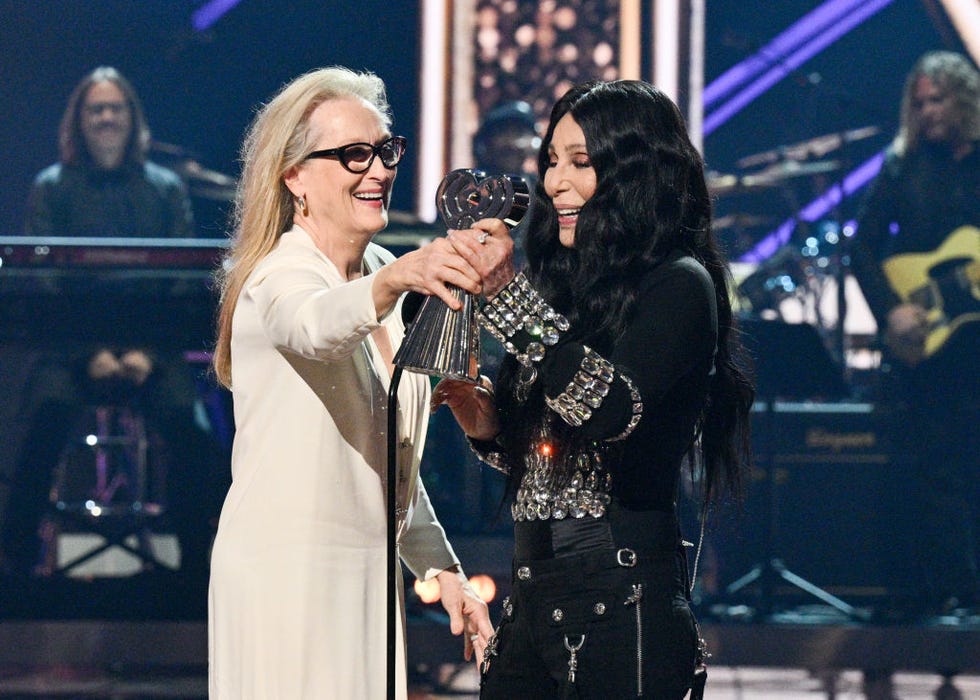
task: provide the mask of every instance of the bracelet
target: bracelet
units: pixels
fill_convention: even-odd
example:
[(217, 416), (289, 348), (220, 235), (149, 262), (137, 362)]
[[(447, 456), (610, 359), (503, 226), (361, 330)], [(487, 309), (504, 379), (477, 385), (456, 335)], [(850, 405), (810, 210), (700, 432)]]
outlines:
[(642, 416), (643, 406), (640, 394), (634, 383), (625, 375), (616, 371), (610, 362), (585, 345), (585, 354), (572, 380), (556, 398), (545, 397), (546, 405), (563, 419), (568, 424), (574, 427), (579, 427), (592, 418), (593, 412), (601, 406), (610, 389), (612, 383), (617, 375), (623, 380), (629, 390), (632, 403), (632, 413), (627, 426), (622, 432), (610, 439), (611, 442), (625, 439), (638, 425)]
[(505, 474), (510, 474), (510, 469), (506, 459), (502, 451), (490, 448), (490, 444), (496, 446), (496, 441), (485, 441), (466, 436), (467, 442), (471, 450), (476, 457), (489, 466)]
[(643, 409), (642, 397), (638, 389), (630, 378), (621, 372), (617, 374), (625, 383), (629, 391), (632, 404), (632, 414), (626, 427), (622, 432), (608, 440), (611, 442), (623, 440), (630, 435), (640, 422), (642, 417)]
[(591, 418), (594, 409), (598, 409), (608, 394), (615, 375), (613, 365), (588, 347), (584, 345), (585, 354), (572, 380), (560, 394), (554, 398), (545, 396), (545, 401), (548, 407), (559, 415), (567, 424), (578, 427)]
[[(557, 313), (530, 284), (523, 273), (519, 273), (491, 300), (482, 306), (478, 313), (481, 324), (500, 342), (508, 353), (513, 354), (522, 365), (530, 367), (544, 359), (546, 348), (558, 344), (561, 333), (568, 330), (570, 322), (562, 315)], [(514, 342), (521, 330), (531, 338), (524, 348), (518, 348)]]

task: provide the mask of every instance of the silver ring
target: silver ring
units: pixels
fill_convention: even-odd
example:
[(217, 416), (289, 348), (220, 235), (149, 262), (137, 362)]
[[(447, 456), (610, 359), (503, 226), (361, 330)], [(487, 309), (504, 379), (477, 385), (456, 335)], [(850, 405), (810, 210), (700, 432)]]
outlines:
[(477, 240), (479, 244), (484, 245), (486, 244), (486, 241), (490, 233), (483, 231), (478, 235)]
[(473, 642), (480, 638), (478, 634), (474, 634), (470, 636), (470, 641)]

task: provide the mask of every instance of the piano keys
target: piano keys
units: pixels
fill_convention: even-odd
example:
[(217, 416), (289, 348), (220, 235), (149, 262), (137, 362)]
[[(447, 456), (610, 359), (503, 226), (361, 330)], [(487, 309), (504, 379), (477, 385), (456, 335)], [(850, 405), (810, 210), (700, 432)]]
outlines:
[(105, 269), (133, 268), (181, 270), (212, 270), (219, 264), (222, 252), (228, 247), (228, 239), (120, 238), (76, 237), (9, 237), (0, 237), (0, 269), (23, 268), (68, 271), (79, 267)]
[(213, 278), (230, 241), (224, 239), (93, 238), (0, 236), (0, 340), (28, 341), (36, 345), (60, 344), (69, 341), (92, 341), (190, 349), (209, 348), (213, 343), (217, 297)]

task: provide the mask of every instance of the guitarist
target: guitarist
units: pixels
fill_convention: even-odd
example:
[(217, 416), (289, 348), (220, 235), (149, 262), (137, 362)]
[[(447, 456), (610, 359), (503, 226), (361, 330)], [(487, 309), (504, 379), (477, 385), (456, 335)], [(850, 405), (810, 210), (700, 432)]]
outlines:
[[(975, 271), (980, 259), (980, 73), (964, 56), (939, 50), (922, 55), (907, 77), (902, 100), (899, 132), (887, 150), (884, 166), (865, 196), (853, 245), (852, 267), (877, 321), (883, 341), (882, 381), (884, 403), (892, 402), (901, 421), (896, 445), (916, 462), (910, 492), (922, 496), (917, 508), (907, 510), (916, 545), (906, 562), (921, 562), (922, 599), (933, 612), (967, 612), (980, 606), (977, 553), (980, 406), (980, 306), (976, 275), (970, 283), (968, 271)], [(911, 269), (922, 283), (905, 284), (899, 277)]]

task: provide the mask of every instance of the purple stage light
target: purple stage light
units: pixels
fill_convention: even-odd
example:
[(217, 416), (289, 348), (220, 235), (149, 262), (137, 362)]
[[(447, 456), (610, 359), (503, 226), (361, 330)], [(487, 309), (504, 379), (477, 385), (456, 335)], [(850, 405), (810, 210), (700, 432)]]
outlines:
[(746, 88), (737, 94), (710, 114), (705, 117), (703, 127), (703, 135), (707, 136), (777, 82), (846, 33), (891, 3), (895, 0), (871, 0), (861, 4), (853, 13), (842, 18), (827, 31), (817, 36), (781, 61), (779, 65), (773, 67)]
[(192, 25), (196, 31), (205, 31), (218, 21), (221, 17), (236, 6), (242, 0), (210, 0), (194, 11), (192, 18)]
[(703, 94), (703, 104), (707, 108), (762, 72), (771, 67), (804, 42), (808, 40), (862, 4), (866, 0), (829, 0), (801, 18), (750, 57), (735, 65), (705, 87)]
[(751, 250), (744, 254), (739, 258), (739, 262), (760, 263), (773, 255), (778, 250), (789, 241), (797, 223), (795, 219), (788, 219), (781, 224), (777, 229), (766, 236), (755, 245)]

